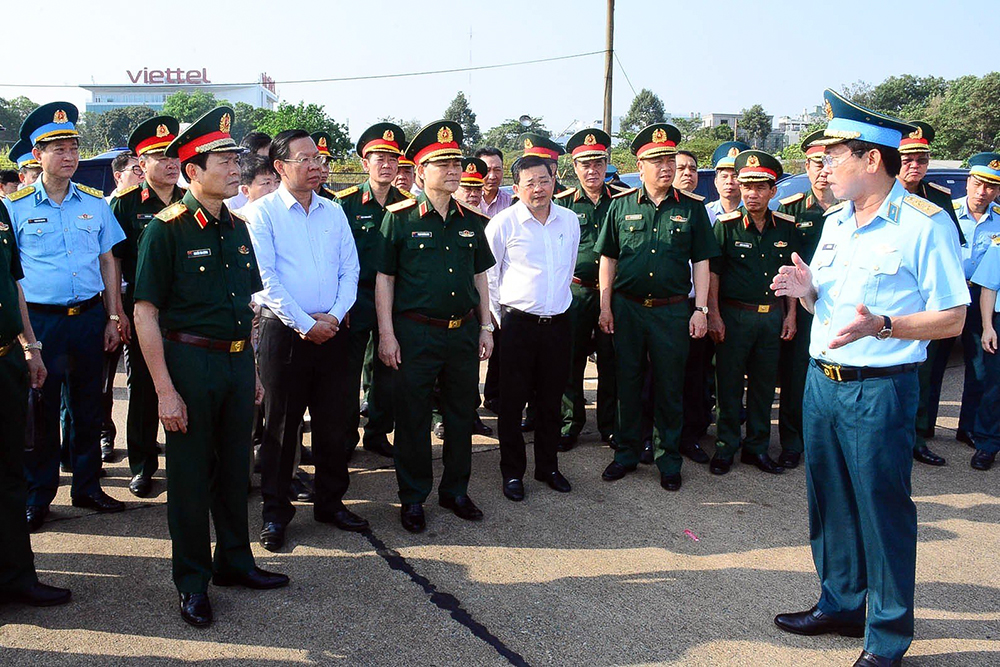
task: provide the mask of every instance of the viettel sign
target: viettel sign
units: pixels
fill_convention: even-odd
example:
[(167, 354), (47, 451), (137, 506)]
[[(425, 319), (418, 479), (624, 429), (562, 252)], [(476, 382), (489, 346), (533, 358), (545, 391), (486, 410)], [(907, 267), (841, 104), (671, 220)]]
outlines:
[(211, 83), (207, 76), (206, 69), (183, 70), (179, 68), (169, 68), (164, 70), (144, 68), (134, 73), (127, 69), (127, 74), (133, 84), (141, 83), (146, 85), (161, 84), (204, 84)]

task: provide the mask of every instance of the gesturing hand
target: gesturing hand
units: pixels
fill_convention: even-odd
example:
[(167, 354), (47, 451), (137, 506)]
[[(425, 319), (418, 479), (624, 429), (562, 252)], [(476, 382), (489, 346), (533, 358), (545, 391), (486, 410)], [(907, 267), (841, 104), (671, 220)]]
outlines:
[(836, 337), (830, 341), (828, 347), (834, 349), (844, 346), (856, 340), (869, 336), (873, 336), (882, 330), (884, 320), (882, 316), (872, 314), (864, 304), (858, 304), (856, 317), (849, 325), (837, 332)]
[(789, 296), (795, 298), (801, 298), (810, 294), (813, 288), (812, 283), (812, 273), (809, 267), (797, 252), (793, 252), (791, 257), (793, 264), (780, 267), (778, 272), (773, 279), (770, 287), (774, 292), (776, 296)]

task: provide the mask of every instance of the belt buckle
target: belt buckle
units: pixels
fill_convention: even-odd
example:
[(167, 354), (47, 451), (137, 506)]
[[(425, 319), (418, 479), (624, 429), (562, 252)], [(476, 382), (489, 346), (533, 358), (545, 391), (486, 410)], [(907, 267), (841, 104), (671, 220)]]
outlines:
[(821, 364), (824, 375), (830, 379), (838, 382), (842, 382), (841, 365)]
[(759, 304), (757, 307), (757, 313), (762, 314), (770, 313), (771, 305), (767, 304)]
[(646, 297), (642, 302), (642, 306), (648, 308), (652, 308), (654, 299), (650, 297)]
[(81, 306), (73, 306), (67, 308), (67, 316), (75, 316), (81, 313)]
[(239, 340), (237, 341), (232, 341), (230, 345), (229, 352), (232, 353), (238, 353), (243, 351), (245, 347), (245, 340)]
[(538, 324), (551, 324), (552, 320), (552, 316), (539, 316), (538, 319)]
[(460, 328), (462, 325), (463, 321), (460, 317), (455, 319), (449, 319), (447, 328), (450, 330)]

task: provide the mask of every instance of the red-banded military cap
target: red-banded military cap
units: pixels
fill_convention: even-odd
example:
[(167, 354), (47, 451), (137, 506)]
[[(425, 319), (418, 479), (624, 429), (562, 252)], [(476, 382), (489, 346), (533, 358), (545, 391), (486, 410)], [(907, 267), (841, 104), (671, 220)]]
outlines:
[(782, 166), (778, 159), (766, 152), (754, 149), (740, 152), (735, 159), (734, 168), (737, 173), (737, 179), (739, 183), (762, 182), (767, 181), (776, 182), (783, 172)]
[(325, 132), (313, 132), (310, 136), (316, 144), (319, 154), (325, 157), (332, 157), (332, 153), (330, 152), (329, 147), (332, 143), (332, 138), (330, 134)]
[(462, 151), (460, 147), (463, 136), (461, 127), (457, 122), (446, 120), (437, 120), (421, 128), (410, 142), (405, 152), (405, 156), (417, 164), (434, 161), (457, 159), (462, 159)]
[(814, 142), (821, 141), (824, 137), (824, 130), (820, 129), (811, 133), (804, 138), (801, 143), (801, 147), (807, 160), (818, 162), (822, 162), (823, 155), (825, 154), (825, 146)]
[(234, 109), (227, 106), (220, 106), (206, 113), (177, 136), (167, 147), (164, 153), (165, 157), (175, 157), (184, 162), (198, 155), (208, 153), (231, 152), (244, 153), (246, 149), (238, 145), (233, 139), (230, 132), (235, 115)]
[(137, 157), (146, 154), (163, 153), (169, 144), (175, 139), (179, 129), (179, 120), (169, 116), (156, 116), (141, 123), (133, 130), (128, 139), (128, 147)]
[(565, 149), (561, 145), (542, 135), (537, 133), (530, 132), (521, 134), (518, 138), (518, 143), (523, 144), (523, 157), (532, 156), (555, 160), (561, 155), (565, 153)]
[(637, 134), (630, 145), (631, 151), (639, 159), (647, 159), (667, 155), (677, 155), (677, 146), (681, 140), (681, 133), (675, 126), (665, 123), (655, 123), (644, 128)]
[(571, 153), (573, 160), (585, 161), (599, 159), (607, 159), (611, 144), (611, 137), (602, 130), (594, 128), (587, 128), (576, 133), (566, 142), (566, 150)]
[(357, 154), (361, 157), (365, 157), (369, 152), (385, 152), (399, 156), (403, 152), (401, 147), (405, 145), (405, 135), (403, 131), (398, 125), (388, 122), (381, 122), (370, 127), (363, 132), (356, 145)]
[(467, 187), (482, 187), (484, 184), (484, 180), (488, 167), (483, 159), (472, 157), (467, 157), (462, 160), (463, 171), (461, 178), (461, 185)]
[(935, 132), (932, 126), (925, 122), (921, 121), (906, 121), (911, 125), (915, 126), (916, 129), (902, 136), (898, 149), (901, 154), (910, 153), (930, 153), (930, 144), (934, 141)]
[(413, 161), (404, 155), (400, 155), (398, 159), (398, 167), (414, 167), (415, 165)]

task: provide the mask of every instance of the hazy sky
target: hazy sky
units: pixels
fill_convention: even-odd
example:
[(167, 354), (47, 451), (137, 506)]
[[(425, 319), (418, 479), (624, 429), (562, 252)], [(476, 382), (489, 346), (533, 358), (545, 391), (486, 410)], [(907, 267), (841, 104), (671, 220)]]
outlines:
[[(589, 121), (602, 116), (604, 54), (540, 64), (483, 71), (373, 81), (290, 84), (287, 80), (376, 75), (506, 63), (604, 50), (606, 1), (551, 2), (516, 0), (504, 2), (317, 2), (310, 0), (215, 2), (180, 0), (153, 3), (49, 0), (39, 12), (62, 18), (38, 31), (23, 31), (17, 43), (33, 42), (34, 48), (9, 53), (27, 66), (3, 69), (0, 97), (26, 95), (40, 103), (64, 98), (83, 107), (90, 94), (74, 86), (83, 83), (128, 83), (127, 70), (160, 68), (205, 69), (214, 83), (250, 81), (265, 71), (276, 81), (281, 100), (322, 103), (333, 118), (350, 123), (352, 138), (382, 115), (428, 122), (439, 117), (459, 89), (466, 92), (482, 130), (525, 113), (541, 117), (557, 133), (576, 119)], [(736, 112), (757, 102), (773, 115), (794, 114), (821, 102), (822, 89), (862, 80), (876, 84), (892, 74), (938, 75), (948, 78), (991, 71), (999, 4), (994, 0), (879, 2), (786, 0), (688, 2), (617, 0), (614, 49), (635, 90), (648, 86), (662, 98), (668, 112)], [(624, 114), (634, 94), (617, 63), (614, 75), (614, 115)], [(65, 88), (17, 88), (8, 84), (70, 84)]]

